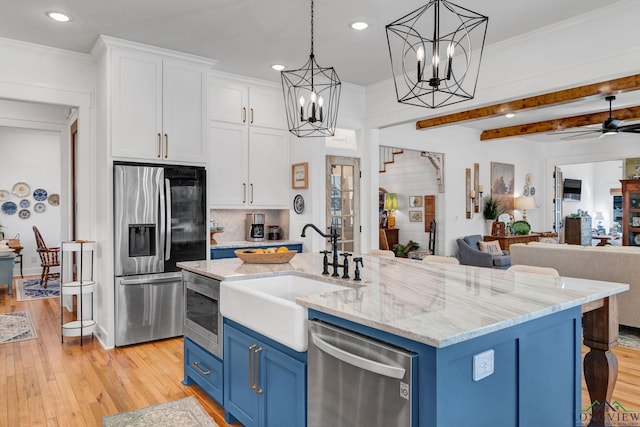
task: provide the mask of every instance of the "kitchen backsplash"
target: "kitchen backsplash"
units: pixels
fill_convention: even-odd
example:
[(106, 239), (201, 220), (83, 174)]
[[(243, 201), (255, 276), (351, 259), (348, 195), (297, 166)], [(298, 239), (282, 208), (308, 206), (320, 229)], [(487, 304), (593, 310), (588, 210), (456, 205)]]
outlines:
[(226, 242), (244, 241), (246, 229), (246, 214), (251, 213), (265, 213), (265, 234), (268, 225), (278, 225), (281, 229), (281, 239), (285, 240), (289, 239), (289, 220), (290, 210), (283, 210), (231, 210), (233, 209), (224, 210), (212, 209), (210, 212), (210, 219), (214, 221), (219, 226), (224, 227), (223, 232), (215, 235), (216, 241), (220, 244)]

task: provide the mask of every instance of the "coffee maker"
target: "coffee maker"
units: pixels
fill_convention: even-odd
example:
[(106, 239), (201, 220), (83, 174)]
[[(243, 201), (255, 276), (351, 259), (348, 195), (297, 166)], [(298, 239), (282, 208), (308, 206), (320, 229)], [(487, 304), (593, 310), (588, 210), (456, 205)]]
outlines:
[(251, 213), (246, 215), (246, 241), (260, 242), (265, 240), (265, 213)]

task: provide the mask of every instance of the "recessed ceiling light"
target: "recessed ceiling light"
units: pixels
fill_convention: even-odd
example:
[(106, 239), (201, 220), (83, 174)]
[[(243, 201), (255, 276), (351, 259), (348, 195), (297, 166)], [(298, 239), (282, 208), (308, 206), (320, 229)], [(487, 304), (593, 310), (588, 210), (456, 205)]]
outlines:
[(360, 31), (365, 30), (369, 25), (365, 22), (359, 21), (351, 24), (350, 27), (355, 30)]
[(272, 69), (276, 71), (281, 71), (285, 69), (285, 66), (280, 64), (275, 64), (271, 66)]
[(49, 11), (45, 13), (48, 17), (56, 21), (61, 22), (66, 22), (70, 21), (71, 18), (67, 15), (63, 13), (59, 12), (51, 11)]
[(509, 113), (505, 114), (505, 117), (510, 118), (516, 117), (515, 116), (515, 114), (513, 113)]

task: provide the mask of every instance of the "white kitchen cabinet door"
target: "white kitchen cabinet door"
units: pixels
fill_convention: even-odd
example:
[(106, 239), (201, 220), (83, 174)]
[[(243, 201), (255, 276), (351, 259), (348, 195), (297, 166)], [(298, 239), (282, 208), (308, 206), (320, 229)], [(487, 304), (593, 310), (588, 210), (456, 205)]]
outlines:
[(143, 159), (160, 160), (162, 155), (162, 59), (156, 56), (120, 51), (113, 51), (112, 123), (111, 131), (112, 156)]
[(210, 81), (209, 88), (209, 98), (208, 111), (209, 119), (212, 120), (238, 124), (247, 123), (248, 111), (248, 86), (239, 82), (214, 78)]
[(248, 198), (250, 206), (264, 208), (288, 208), (290, 182), (289, 141), (288, 132), (254, 127), (249, 130), (249, 191)]
[(251, 86), (249, 89), (249, 124), (252, 126), (258, 126), (282, 130), (287, 128), (286, 116), (283, 99), (282, 89), (264, 86)]
[(227, 123), (211, 122), (209, 129), (210, 135), (208, 162), (208, 202), (210, 207), (227, 208), (242, 207), (246, 206), (248, 191), (248, 172), (247, 167), (248, 133), (247, 126)]
[(204, 163), (206, 151), (205, 138), (205, 99), (206, 77), (202, 67), (183, 62), (170, 60), (163, 60), (163, 134), (162, 155), (164, 160)]

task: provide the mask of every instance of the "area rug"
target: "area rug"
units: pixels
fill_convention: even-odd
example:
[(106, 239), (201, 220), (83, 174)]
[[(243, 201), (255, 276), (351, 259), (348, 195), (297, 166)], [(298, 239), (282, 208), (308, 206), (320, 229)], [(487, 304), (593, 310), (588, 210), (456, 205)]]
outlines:
[(190, 396), (185, 398), (165, 403), (158, 404), (139, 409), (102, 417), (102, 423), (103, 427), (141, 427), (162, 426), (185, 427), (218, 427), (212, 418), (207, 414), (194, 397)]
[(29, 312), (27, 311), (19, 311), (21, 312), (16, 312), (0, 314), (0, 344), (15, 342), (38, 338)]
[(620, 346), (628, 347), (636, 349), (640, 349), (640, 329), (626, 326), (619, 326), (619, 337), (618, 342)]
[(60, 296), (60, 283), (59, 279), (49, 279), (46, 289), (40, 285), (40, 278), (32, 278), (28, 279), (20, 279), (16, 280), (15, 284), (18, 301), (23, 301), (40, 299), (51, 298), (55, 298)]

